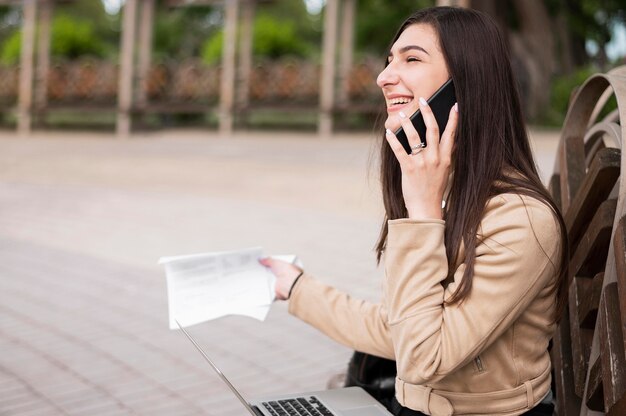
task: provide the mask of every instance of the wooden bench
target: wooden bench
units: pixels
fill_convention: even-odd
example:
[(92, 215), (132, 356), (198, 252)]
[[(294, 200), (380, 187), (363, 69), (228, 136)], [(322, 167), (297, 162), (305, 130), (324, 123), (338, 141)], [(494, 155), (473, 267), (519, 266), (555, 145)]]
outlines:
[[(563, 128), (556, 159), (554, 174), (550, 182), (550, 189), (564, 216), (570, 241), (569, 272), (568, 276), (569, 290), (568, 307), (559, 325), (553, 342), (554, 386), (556, 393), (556, 413), (561, 416), (586, 415), (590, 411), (601, 412), (608, 415), (626, 415), (626, 357), (625, 353), (626, 295), (626, 180), (620, 182), (620, 174), (626, 162), (621, 150), (626, 131), (626, 67), (620, 67), (606, 74), (597, 74), (588, 79), (577, 91), (571, 102)], [(618, 108), (600, 120), (599, 114), (612, 95), (616, 97)]]

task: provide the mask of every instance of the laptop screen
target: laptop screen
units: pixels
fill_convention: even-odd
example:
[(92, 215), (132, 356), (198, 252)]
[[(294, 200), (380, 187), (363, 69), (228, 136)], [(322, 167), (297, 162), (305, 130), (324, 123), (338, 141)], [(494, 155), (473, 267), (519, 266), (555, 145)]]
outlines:
[(204, 351), (197, 343), (191, 335), (182, 327), (178, 321), (175, 321), (177, 325), (198, 350), (206, 360), (241, 402), (247, 409), (251, 414), (257, 416), (257, 414), (252, 408), (249, 404), (234, 386), (230, 382), (222, 372), (213, 362)]

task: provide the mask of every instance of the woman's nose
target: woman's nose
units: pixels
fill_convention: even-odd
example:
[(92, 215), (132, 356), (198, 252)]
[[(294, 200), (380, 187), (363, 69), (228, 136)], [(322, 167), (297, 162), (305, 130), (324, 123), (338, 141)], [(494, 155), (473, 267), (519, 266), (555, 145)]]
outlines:
[(392, 85), (398, 82), (398, 77), (396, 71), (393, 70), (392, 64), (388, 64), (379, 74), (376, 81), (378, 86), (382, 88), (388, 85)]

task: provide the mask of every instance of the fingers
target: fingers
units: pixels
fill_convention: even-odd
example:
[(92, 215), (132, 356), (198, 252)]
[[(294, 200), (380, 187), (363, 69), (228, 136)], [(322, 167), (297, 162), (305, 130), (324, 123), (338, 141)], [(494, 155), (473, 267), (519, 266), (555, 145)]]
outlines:
[(275, 260), (270, 257), (264, 257), (266, 258), (262, 258), (258, 259), (258, 262), (263, 266), (268, 268), (272, 268), (274, 266), (275, 262)]
[[(409, 156), (400, 142), (392, 131), (388, 129), (386, 129), (385, 137), (389, 145), (400, 164), (402, 164), (406, 161)], [(408, 138), (408, 133), (407, 136)]]
[(458, 123), (458, 103), (455, 103), (453, 107), (451, 108), (447, 124), (441, 138), (440, 147), (442, 155), (451, 156), (454, 145)]
[(269, 268), (276, 273), (280, 273), (285, 270), (289, 270), (291, 269), (299, 271), (303, 270), (297, 266), (293, 264), (280, 259), (276, 259), (271, 257), (259, 258), (258, 261), (262, 266)]
[(427, 102), (422, 96), (419, 99), (420, 108), (424, 121), (426, 128), (426, 135), (425, 139), (426, 143), (426, 151), (431, 153), (436, 150), (439, 144), (439, 127), (431, 108)]
[[(420, 97), (419, 100), (420, 108), (426, 127), (426, 135), (425, 140), (427, 145), (425, 151), (429, 158), (438, 160), (442, 157), (449, 161), (454, 146), (454, 142), (458, 121), (458, 104), (455, 104), (450, 110), (448, 121), (444, 132), (440, 134), (438, 123), (430, 106), (424, 98)], [(418, 133), (410, 120), (404, 113), (399, 112), (399, 120), (411, 147), (421, 145), (420, 137)], [(393, 132), (387, 129), (385, 137), (396, 157), (401, 164), (406, 163), (408, 154)]]
[(421, 139), (418, 132), (417, 132), (410, 119), (404, 112), (399, 112), (399, 117), (402, 128), (405, 133), (410, 147), (413, 148), (416, 146), (421, 146)]

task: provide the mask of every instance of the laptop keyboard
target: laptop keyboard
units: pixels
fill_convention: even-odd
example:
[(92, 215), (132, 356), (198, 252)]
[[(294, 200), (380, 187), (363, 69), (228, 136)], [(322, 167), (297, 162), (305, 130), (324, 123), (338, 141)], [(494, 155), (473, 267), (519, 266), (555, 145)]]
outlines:
[(264, 402), (262, 404), (269, 412), (272, 416), (334, 416), (334, 414), (319, 401), (315, 396), (306, 398), (302, 397), (298, 398)]

